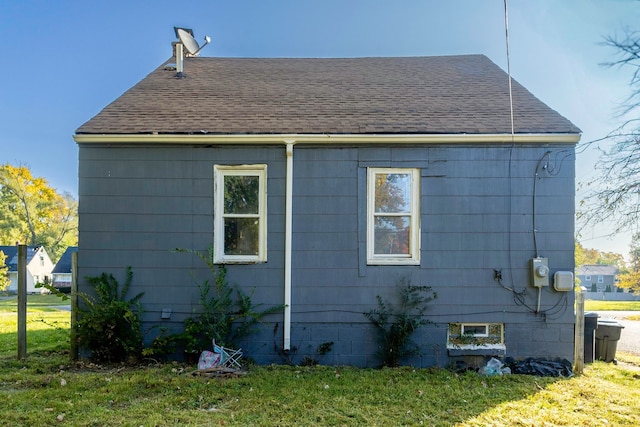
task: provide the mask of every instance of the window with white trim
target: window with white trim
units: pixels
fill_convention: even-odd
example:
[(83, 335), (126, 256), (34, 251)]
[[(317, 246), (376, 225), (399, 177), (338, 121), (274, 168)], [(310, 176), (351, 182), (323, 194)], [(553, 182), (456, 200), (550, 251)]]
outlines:
[(267, 243), (266, 204), (267, 198), (266, 187), (267, 165), (238, 165), (234, 166), (214, 165), (214, 263), (251, 263), (266, 262), (267, 258), (266, 253)]
[(489, 337), (489, 324), (461, 324), (461, 334), (476, 337)]
[(367, 263), (373, 265), (418, 265), (420, 261), (419, 239), (420, 235), (419, 188), (419, 169), (411, 168), (367, 168)]
[(470, 350), (472, 351), (486, 349), (491, 349), (505, 351), (506, 349), (504, 342), (504, 324), (500, 323), (450, 323), (448, 326), (447, 349), (452, 350)]
[(602, 275), (599, 275), (597, 279), (597, 282), (600, 283), (604, 283), (604, 279)]

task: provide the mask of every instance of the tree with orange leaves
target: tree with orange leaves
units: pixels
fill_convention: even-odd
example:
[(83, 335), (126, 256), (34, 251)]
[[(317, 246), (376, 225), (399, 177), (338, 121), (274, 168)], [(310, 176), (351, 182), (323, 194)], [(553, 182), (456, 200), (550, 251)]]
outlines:
[(17, 242), (28, 245), (40, 245), (44, 246), (51, 258), (56, 261), (67, 247), (77, 245), (77, 201), (68, 193), (59, 194), (56, 190), (49, 185), (46, 179), (39, 177), (33, 177), (28, 167), (5, 164), (0, 166), (0, 245), (11, 245)]

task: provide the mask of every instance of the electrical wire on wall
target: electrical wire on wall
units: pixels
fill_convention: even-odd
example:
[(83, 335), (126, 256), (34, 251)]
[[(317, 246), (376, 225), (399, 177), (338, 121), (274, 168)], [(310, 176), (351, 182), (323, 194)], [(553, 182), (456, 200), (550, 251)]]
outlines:
[[(517, 306), (523, 307), (529, 312), (541, 316), (542, 320), (553, 320), (561, 317), (568, 307), (568, 300), (567, 293), (564, 293), (553, 306), (545, 310), (540, 311), (539, 307), (532, 307), (526, 302), (527, 290), (526, 286), (522, 290), (518, 290), (513, 286), (508, 286), (503, 283), (501, 270), (494, 269), (494, 280), (502, 287), (512, 293), (514, 304)], [(538, 292), (542, 292), (542, 288), (538, 288)]]
[[(537, 233), (536, 214), (537, 210), (536, 206), (537, 194), (537, 183), (540, 178), (539, 173), (540, 168), (544, 160), (552, 151), (547, 151), (539, 160), (536, 166), (534, 173), (533, 181), (532, 200), (532, 229), (534, 246), (534, 250), (536, 258), (539, 258), (540, 256), (537, 239)], [(544, 168), (547, 169), (545, 164)]]
[[(549, 176), (554, 177), (559, 175), (564, 160), (574, 155), (571, 150), (562, 150), (554, 153), (553, 151), (547, 150), (539, 160), (534, 171), (532, 199), (532, 223), (534, 246), (535, 256), (540, 258), (537, 236), (537, 227), (536, 218), (537, 208), (536, 204), (537, 198), (537, 184), (540, 179), (542, 179), (541, 172), (544, 171)], [(551, 154), (555, 154), (552, 162), (551, 158)], [(561, 154), (563, 157), (559, 158)]]
[[(513, 217), (512, 206), (513, 202), (512, 171), (513, 154), (515, 147), (515, 128), (513, 94), (510, 60), (508, 11), (508, 0), (503, 0), (504, 8), (506, 54), (507, 64), (511, 143), (509, 150), (508, 171), (508, 195), (509, 199), (508, 208), (508, 237), (507, 242), (508, 266), (510, 286), (504, 284), (502, 270), (494, 268), (494, 280), (502, 287), (512, 293), (514, 302), (518, 306), (526, 308), (529, 312), (539, 315), (545, 320), (560, 317), (568, 307), (568, 299), (566, 293), (551, 307), (543, 311), (540, 310), (540, 303), (542, 288), (538, 286), (538, 307), (530, 307), (526, 301), (527, 289), (526, 285), (522, 290), (517, 290), (515, 286), (513, 263), (512, 239)], [(552, 162), (551, 159), (552, 151), (547, 150), (537, 163), (534, 173), (533, 180), (532, 203), (532, 230), (534, 251), (536, 259), (540, 257), (537, 235), (536, 216), (537, 208), (536, 203), (538, 187), (537, 181), (541, 179), (540, 173), (543, 169), (548, 176), (558, 176), (563, 161), (573, 154), (568, 150), (563, 150), (556, 153)], [(570, 153), (559, 158), (564, 153)]]

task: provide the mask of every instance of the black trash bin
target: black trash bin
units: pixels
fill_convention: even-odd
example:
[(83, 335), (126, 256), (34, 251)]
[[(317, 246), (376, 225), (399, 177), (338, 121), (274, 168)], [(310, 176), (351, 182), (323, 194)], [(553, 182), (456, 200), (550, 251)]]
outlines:
[(592, 363), (595, 359), (595, 332), (598, 326), (598, 314), (594, 312), (585, 312), (584, 315), (584, 363)]
[(623, 325), (615, 319), (598, 319), (598, 325), (595, 334), (595, 355), (597, 360), (601, 360), (607, 362), (615, 362), (615, 356), (617, 348), (617, 344), (620, 338)]

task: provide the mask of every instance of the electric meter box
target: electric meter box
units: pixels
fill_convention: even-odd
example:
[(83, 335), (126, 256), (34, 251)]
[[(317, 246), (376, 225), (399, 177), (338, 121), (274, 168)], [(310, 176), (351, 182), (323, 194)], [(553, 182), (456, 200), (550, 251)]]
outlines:
[(554, 289), (557, 291), (564, 292), (571, 291), (574, 286), (574, 277), (573, 272), (569, 271), (557, 271), (554, 275)]
[(531, 261), (532, 286), (540, 288), (549, 286), (549, 275), (548, 258), (535, 257)]

